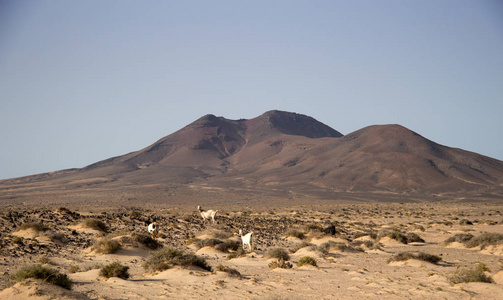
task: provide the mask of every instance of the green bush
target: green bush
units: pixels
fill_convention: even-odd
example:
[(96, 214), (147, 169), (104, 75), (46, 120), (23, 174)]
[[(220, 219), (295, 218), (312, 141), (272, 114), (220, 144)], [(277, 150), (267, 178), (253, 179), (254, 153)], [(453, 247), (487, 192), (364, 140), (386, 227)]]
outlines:
[(113, 277), (117, 277), (123, 279), (128, 279), (129, 277), (129, 272), (128, 274), (129, 267), (127, 266), (123, 266), (120, 262), (116, 261), (105, 266), (100, 270), (100, 276), (102, 276), (108, 278)]
[(15, 281), (21, 281), (25, 279), (30, 278), (40, 279), (52, 284), (62, 287), (66, 289), (70, 290), (73, 284), (66, 274), (61, 274), (56, 270), (50, 268), (44, 267), (39, 264), (26, 266), (22, 268), (13, 275), (12, 278)]
[(267, 250), (266, 255), (269, 258), (282, 259), (286, 261), (290, 259), (290, 257), (287, 251), (282, 248), (271, 248)]
[(144, 269), (155, 271), (160, 271), (168, 269), (171, 267), (176, 265), (184, 267), (192, 266), (196, 266), (206, 270), (211, 271), (211, 268), (204, 259), (193, 254), (186, 254), (182, 251), (176, 249), (170, 248), (162, 248), (151, 253), (144, 265)]
[(99, 240), (95, 242), (92, 249), (97, 253), (108, 254), (112, 254), (117, 252), (121, 247), (120, 243), (114, 240), (110, 240), (110, 239), (105, 238)]
[(305, 256), (300, 258), (297, 264), (298, 267), (300, 267), (304, 265), (311, 265), (316, 267), (317, 265), (317, 263), (315, 259), (309, 256)]

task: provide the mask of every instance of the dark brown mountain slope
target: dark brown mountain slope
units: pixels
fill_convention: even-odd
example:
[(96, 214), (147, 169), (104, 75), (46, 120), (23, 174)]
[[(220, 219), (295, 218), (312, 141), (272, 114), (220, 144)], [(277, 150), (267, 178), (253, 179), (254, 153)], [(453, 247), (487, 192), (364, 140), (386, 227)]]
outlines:
[(0, 181), (0, 202), (9, 199), (33, 199), (42, 195), (76, 197), (86, 194), (109, 198), (128, 198), (128, 193), (135, 194), (134, 199), (149, 197), (146, 201), (168, 198), (172, 199), (210, 198), (229, 194), (228, 201), (241, 197), (260, 197), (270, 195), (287, 198), (293, 195), (300, 199), (306, 198), (337, 199), (343, 198), (352, 199), (359, 193), (358, 200), (382, 199), (382, 193), (398, 195), (406, 201), (408, 196), (418, 199), (442, 195), (450, 199), (484, 196), (484, 199), (503, 199), (503, 162), (463, 150), (446, 147), (433, 142), (399, 125), (370, 126), (344, 136), (338, 132), (308, 116), (280, 111), (270, 111), (254, 119), (231, 120), (211, 115), (206, 115), (176, 132), (139, 151), (102, 161), (81, 169), (65, 170), (56, 172)]

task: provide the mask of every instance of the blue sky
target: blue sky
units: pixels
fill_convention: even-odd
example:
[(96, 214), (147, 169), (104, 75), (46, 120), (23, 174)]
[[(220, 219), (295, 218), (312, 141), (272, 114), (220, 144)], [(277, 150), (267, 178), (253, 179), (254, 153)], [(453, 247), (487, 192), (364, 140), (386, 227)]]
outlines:
[(369, 125), (398, 123), (438, 143), (479, 153), (503, 160), (503, 1), (369, 1), (57, 1), (0, 1), (0, 179), (9, 178), (83, 166), (115, 156), (138, 150), (175, 131), (208, 113), (232, 119), (253, 118), (273, 108), (309, 115), (345, 134)]

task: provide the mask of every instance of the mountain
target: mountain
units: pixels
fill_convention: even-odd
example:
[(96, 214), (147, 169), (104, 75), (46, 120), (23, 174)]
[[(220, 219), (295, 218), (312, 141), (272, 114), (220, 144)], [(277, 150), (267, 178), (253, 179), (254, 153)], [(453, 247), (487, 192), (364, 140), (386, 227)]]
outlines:
[(308, 116), (280, 111), (270, 111), (252, 119), (231, 120), (209, 114), (141, 150), (95, 163), (86, 167), (0, 181), (0, 201), (23, 201), (41, 199), (67, 199), (84, 199), (98, 203), (102, 200), (122, 202), (137, 200), (158, 202), (183, 203), (201, 199), (237, 203), (250, 199), (271, 199), (280, 198), (302, 201), (307, 199), (401, 201), (440, 200), (497, 200), (503, 198), (503, 162), (474, 153), (437, 144), (400, 125), (377, 125), (364, 128), (344, 136), (328, 126)]

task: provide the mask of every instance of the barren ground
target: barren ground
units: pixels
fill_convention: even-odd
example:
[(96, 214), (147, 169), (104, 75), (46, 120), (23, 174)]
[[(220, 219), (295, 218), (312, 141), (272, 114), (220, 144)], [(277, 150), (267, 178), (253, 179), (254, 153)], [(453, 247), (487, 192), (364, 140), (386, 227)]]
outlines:
[[(203, 207), (218, 209), (217, 224), (204, 223), (193, 206), (91, 207), (85, 206), (47, 207), (19, 206), (3, 207), (0, 213), (0, 275), (0, 299), (199, 299), (307, 299), (501, 299), (503, 292), (503, 245), (468, 248), (460, 243), (443, 244), (445, 240), (459, 233), (467, 233), (477, 236), (484, 232), (503, 233), (503, 205), (488, 205), (477, 203), (446, 204), (432, 203), (378, 203), (372, 204), (356, 204), (259, 207), (231, 206)], [(155, 219), (160, 225), (159, 241), (166, 247), (172, 247), (204, 257), (213, 270), (212, 272), (193, 267), (186, 269), (175, 267), (159, 272), (146, 271), (143, 266), (152, 251), (141, 245), (134, 245), (123, 242), (134, 232), (146, 233), (147, 224)], [(222, 232), (232, 233), (230, 240), (239, 241), (238, 229), (255, 232), (255, 251), (238, 258), (227, 259), (232, 252), (222, 252), (210, 247), (197, 248), (194, 244), (187, 244), (190, 239), (222, 238)], [(32, 279), (17, 283), (9, 279), (22, 265), (41, 263), (68, 275), (75, 283), (70, 291)], [(493, 283), (453, 283), (449, 280), (457, 270), (479, 266), (482, 262), (486, 274), (494, 279)], [(290, 252), (291, 269), (270, 269), (269, 264), (276, 260), (266, 257), (266, 251), (276, 246)], [(129, 267), (129, 279), (99, 277), (100, 268), (116, 260)], [(418, 260), (387, 262), (396, 254), (407, 251), (422, 252), (438, 256), (442, 259), (436, 264)], [(114, 254), (99, 254), (92, 250), (93, 243), (104, 237), (119, 240), (123, 248)], [(405, 234), (414, 233), (425, 241), (405, 244), (388, 237), (378, 237), (385, 230), (397, 230)], [(90, 218), (102, 220), (109, 228), (107, 233), (85, 228), (81, 223)], [(296, 266), (302, 256), (314, 257), (318, 266)], [(30, 222), (41, 223), (50, 229), (42, 231), (20, 228)], [(241, 277), (233, 277), (225, 272), (217, 271), (219, 264), (239, 271)], [(304, 239), (288, 236), (293, 229), (305, 235)], [(303, 242), (312, 244), (297, 250), (295, 246)]]

